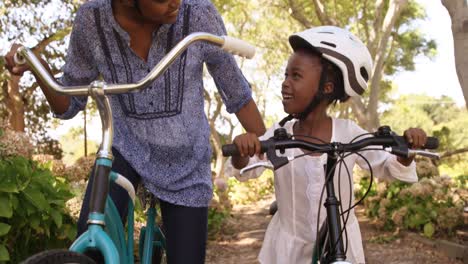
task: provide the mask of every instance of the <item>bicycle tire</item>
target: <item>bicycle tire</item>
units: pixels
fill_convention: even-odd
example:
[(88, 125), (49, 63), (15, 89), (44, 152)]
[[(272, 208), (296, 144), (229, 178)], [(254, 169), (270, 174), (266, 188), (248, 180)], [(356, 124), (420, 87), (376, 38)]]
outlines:
[(41, 252), (34, 255), (25, 260), (22, 264), (96, 264), (96, 262), (90, 258), (80, 253), (74, 252), (64, 249), (58, 249), (54, 250), (50, 250)]

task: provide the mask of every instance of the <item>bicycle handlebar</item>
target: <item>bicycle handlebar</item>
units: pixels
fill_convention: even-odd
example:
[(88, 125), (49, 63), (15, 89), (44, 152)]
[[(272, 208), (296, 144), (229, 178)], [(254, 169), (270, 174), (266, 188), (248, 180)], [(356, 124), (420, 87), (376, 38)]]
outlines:
[[(389, 132), (384, 133), (376, 132), (373, 137), (364, 138), (353, 143), (344, 143), (334, 142), (326, 144), (317, 144), (301, 140), (295, 139), (291, 136), (287, 134), (281, 137), (276, 136), (278, 130), (276, 130), (275, 135), (269, 139), (264, 141), (260, 141), (261, 147), (261, 153), (265, 153), (270, 149), (278, 149), (282, 150), (292, 148), (301, 148), (311, 152), (320, 153), (339, 152), (337, 153), (351, 152), (355, 152), (363, 149), (369, 146), (381, 146), (393, 154), (407, 157), (413, 154), (424, 155), (426, 151), (418, 150), (419, 151), (410, 150), (408, 144), (404, 136), (398, 136)], [(223, 156), (235, 156), (240, 154), (235, 144), (229, 144), (222, 146)], [(437, 138), (433, 137), (428, 137), (425, 145), (425, 149), (434, 149), (438, 148), (439, 142)], [(429, 155), (434, 153), (427, 152)]]
[[(242, 40), (227, 36), (218, 36), (207, 33), (199, 32), (190, 34), (181, 41), (165, 56), (161, 60), (153, 69), (153, 70), (137, 83), (129, 84), (106, 84), (102, 86), (104, 94), (119, 94), (144, 88), (150, 84), (164, 72), (174, 60), (194, 42), (199, 41), (206, 41), (212, 44), (219, 46), (224, 50), (233, 54), (248, 58), (252, 58), (255, 53), (255, 47)], [(45, 83), (47, 87), (51, 88), (60, 94), (67, 95), (88, 95), (93, 84), (89, 85), (65, 87), (57, 83), (54, 78), (50, 75), (31, 50), (23, 46), (19, 48), (15, 56), (15, 62), (19, 65), (27, 63), (31, 66), (33, 72)]]
[(255, 47), (241, 40), (225, 36), (218, 36), (208, 33), (198, 32), (188, 35), (183, 39), (163, 57), (159, 63), (142, 79), (136, 83), (130, 84), (110, 84), (100, 81), (95, 81), (88, 85), (76, 86), (63, 86), (57, 83), (54, 77), (47, 71), (33, 52), (24, 46), (19, 48), (15, 54), (15, 62), (19, 65), (27, 63), (31, 69), (47, 88), (51, 89), (60, 94), (72, 96), (85, 95), (90, 95), (96, 101), (101, 119), (102, 127), (102, 141), (97, 156), (101, 158), (105, 158), (112, 159), (112, 153), (111, 149), (113, 138), (113, 124), (112, 111), (109, 100), (106, 95), (111, 94), (120, 94), (141, 89), (151, 84), (157, 78), (162, 75), (172, 62), (180, 55), (193, 43), (197, 41), (204, 41), (219, 46), (225, 51), (245, 57), (250, 58), (255, 54)]

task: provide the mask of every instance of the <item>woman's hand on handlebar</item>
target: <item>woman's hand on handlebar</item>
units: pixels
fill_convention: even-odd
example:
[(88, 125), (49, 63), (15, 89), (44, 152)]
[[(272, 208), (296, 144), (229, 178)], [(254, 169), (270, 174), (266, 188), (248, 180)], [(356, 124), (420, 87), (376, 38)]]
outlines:
[[(412, 149), (418, 149), (423, 148), (426, 143), (427, 139), (427, 135), (424, 130), (423, 130), (419, 128), (410, 128), (404, 131), (404, 136), (407, 141), (410, 145)], [(412, 156), (407, 158), (399, 157), (397, 158), (400, 163), (406, 166), (410, 165), (414, 158), (414, 156)]]
[(27, 71), (31, 69), (30, 68), (28, 64), (18, 65), (15, 62), (14, 57), (17, 51), (21, 46), (21, 45), (16, 43), (11, 46), (10, 50), (4, 57), (6, 65), (5, 66), (7, 69), (12, 75), (21, 76)]

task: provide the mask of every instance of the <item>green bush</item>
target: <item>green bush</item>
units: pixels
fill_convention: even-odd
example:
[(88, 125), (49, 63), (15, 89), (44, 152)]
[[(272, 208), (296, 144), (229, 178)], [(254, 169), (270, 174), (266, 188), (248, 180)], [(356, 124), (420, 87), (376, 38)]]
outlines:
[(210, 238), (214, 238), (220, 231), (224, 222), (229, 215), (229, 211), (227, 210), (221, 210), (220, 208), (216, 207), (209, 207), (208, 210), (208, 234)]
[(228, 190), (229, 200), (234, 204), (246, 204), (257, 201), (261, 199), (270, 194), (274, 193), (274, 179), (273, 172), (267, 169), (260, 177), (243, 182), (239, 182), (238, 180), (233, 177), (229, 178), (228, 183)]
[(3, 157), (0, 162), (0, 262), (8, 262), (17, 263), (33, 253), (48, 248), (65, 247), (76, 235), (76, 227), (66, 210), (65, 203), (73, 196), (64, 178), (54, 176), (50, 170), (44, 164), (40, 164), (25, 157)]
[[(418, 183), (411, 184), (395, 181), (390, 184), (384, 183), (379, 183), (374, 186), (370, 194), (364, 201), (368, 216), (376, 221), (379, 226), (387, 230), (392, 230), (396, 228), (419, 231), (424, 233), (425, 236), (432, 237), (435, 232), (446, 232), (451, 235), (455, 228), (463, 224), (463, 209), (465, 202), (460, 194), (461, 190), (456, 188), (451, 178), (447, 176), (439, 176), (432, 178), (423, 178)], [(360, 184), (360, 189), (356, 196), (362, 195), (368, 185), (368, 178), (362, 178)]]

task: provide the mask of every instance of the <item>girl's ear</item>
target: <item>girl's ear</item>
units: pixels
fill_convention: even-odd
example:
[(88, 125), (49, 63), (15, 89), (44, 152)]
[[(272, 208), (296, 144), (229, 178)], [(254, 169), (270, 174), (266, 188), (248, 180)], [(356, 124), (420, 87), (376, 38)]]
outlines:
[(334, 91), (334, 83), (332, 82), (326, 82), (324, 85), (323, 89), (323, 93), (326, 95), (329, 95), (333, 93)]

